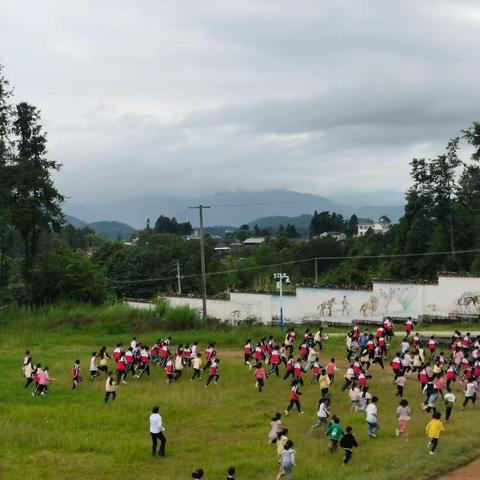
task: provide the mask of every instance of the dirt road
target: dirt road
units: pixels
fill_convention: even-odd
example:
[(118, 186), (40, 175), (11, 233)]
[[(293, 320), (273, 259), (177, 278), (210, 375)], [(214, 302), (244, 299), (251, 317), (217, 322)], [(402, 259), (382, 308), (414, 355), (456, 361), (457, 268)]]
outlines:
[(480, 459), (474, 461), (467, 465), (456, 470), (445, 476), (440, 477), (438, 480), (476, 480), (480, 479)]

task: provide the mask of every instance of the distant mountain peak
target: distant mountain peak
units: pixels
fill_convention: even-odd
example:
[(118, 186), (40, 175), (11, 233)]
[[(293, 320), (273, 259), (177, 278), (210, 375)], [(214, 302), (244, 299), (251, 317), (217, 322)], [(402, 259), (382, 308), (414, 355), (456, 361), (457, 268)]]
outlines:
[(396, 222), (403, 213), (403, 206), (355, 206), (343, 204), (315, 194), (276, 189), (264, 191), (237, 191), (216, 193), (194, 197), (176, 197), (165, 195), (150, 195), (131, 197), (110, 202), (89, 200), (80, 205), (67, 202), (66, 209), (70, 214), (83, 219), (87, 222), (93, 222), (101, 218), (114, 218), (140, 229), (144, 228), (147, 217), (153, 224), (160, 215), (174, 217), (181, 222), (190, 221), (194, 226), (198, 226), (198, 210), (188, 209), (189, 206), (201, 204), (213, 206), (204, 212), (205, 226), (226, 225), (239, 225), (254, 223), (255, 218), (274, 217), (296, 217), (311, 214), (316, 210), (335, 212), (350, 217), (354, 212), (358, 217), (377, 218), (384, 214)]

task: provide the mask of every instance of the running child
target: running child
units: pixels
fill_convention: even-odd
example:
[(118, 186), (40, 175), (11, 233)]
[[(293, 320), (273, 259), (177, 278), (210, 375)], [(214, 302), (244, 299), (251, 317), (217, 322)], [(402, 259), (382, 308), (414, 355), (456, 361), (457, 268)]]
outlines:
[[(123, 351), (119, 354), (117, 362), (117, 382), (116, 380), (117, 385), (121, 383), (123, 384), (127, 384), (126, 377), (127, 379), (127, 363), (126, 358), (123, 352)], [(114, 354), (114, 359), (115, 357), (115, 352)]]
[(50, 377), (49, 374), (49, 368), (45, 367), (43, 370), (39, 369), (40, 371), (38, 374), (38, 385), (34, 392), (33, 391), (32, 396), (35, 396), (40, 395), (44, 396), (47, 391), (48, 391), (48, 384), (55, 381), (55, 379)]
[(99, 368), (98, 368), (97, 364), (97, 360), (98, 358), (96, 352), (92, 352), (92, 356), (90, 360), (90, 380), (93, 382), (95, 378), (99, 376), (100, 374)]
[(277, 412), (274, 416), (271, 421), (271, 429), (268, 435), (268, 442), (269, 444), (276, 443), (278, 439), (281, 435), (283, 432), (283, 428), (281, 418), (281, 413)]
[(451, 384), (456, 382), (457, 376), (457, 372), (455, 368), (454, 362), (450, 362), (446, 373), (447, 381), (446, 386), (447, 392), (451, 392)]
[(342, 437), (340, 441), (340, 445), (344, 450), (343, 465), (347, 465), (350, 461), (352, 457), (353, 452), (353, 448), (357, 448), (359, 446), (357, 441), (352, 433), (352, 427), (347, 425), (346, 429), (346, 433)]
[(299, 358), (298, 358), (293, 367), (293, 374), (294, 378), (299, 384), (303, 385), (304, 381), (303, 383), (302, 373), (306, 373), (301, 363), (301, 359)]
[(411, 411), (407, 400), (402, 398), (396, 412), (398, 425), (398, 428), (395, 430), (396, 436), (400, 436), (400, 435), (406, 439), (409, 437), (408, 426), (411, 416)]
[(331, 382), (329, 375), (327, 373), (326, 369), (321, 369), (321, 374), (318, 380), (321, 393), (322, 397), (328, 396), (329, 386)]
[(78, 385), (82, 380), (81, 373), (80, 360), (76, 360), (74, 365), (72, 368), (72, 389), (76, 389)]
[(394, 381), (395, 385), (396, 383), (397, 389), (396, 396), (403, 398), (403, 393), (406, 382), (406, 379), (405, 374), (402, 369), (398, 374)]
[(293, 448), (294, 444), (291, 440), (287, 440), (284, 446), (284, 450), (282, 452), (280, 459), (280, 470), (277, 476), (277, 480), (279, 480), (284, 476), (289, 480), (293, 479), (291, 475), (292, 470), (295, 465), (295, 451)]
[(473, 404), (471, 405), (474, 406), (476, 401), (476, 397), (478, 385), (476, 381), (472, 378), (466, 383), (464, 394), (465, 396), (464, 401), (462, 407), (462, 412), (466, 407), (469, 401)]
[(255, 373), (254, 375), (256, 379), (256, 389), (257, 387), (259, 392), (263, 392), (262, 391), (264, 387), (266, 378), (267, 378), (267, 374), (264, 369), (262, 363), (258, 363), (255, 367)]
[(294, 379), (291, 384), (290, 395), (290, 401), (285, 411), (285, 413), (287, 416), (292, 408), (293, 408), (294, 404), (297, 408), (299, 414), (303, 415), (304, 413), (302, 410), (300, 400), (300, 395), (302, 394), (299, 390), (300, 384), (298, 380)]
[(444, 396), (444, 403), (446, 408), (446, 412), (445, 421), (448, 422), (450, 418), (454, 405), (456, 401), (456, 396), (451, 392), (447, 392)]
[(105, 395), (104, 399), (105, 403), (109, 401), (108, 400), (110, 396), (112, 397), (112, 401), (114, 401), (116, 397), (116, 385), (117, 385), (115, 381), (114, 373), (110, 371), (108, 374), (105, 386)]
[(315, 360), (312, 365), (312, 379), (310, 382), (310, 384), (318, 383), (321, 371), (321, 365), (319, 361), (319, 357), (316, 357)]
[(250, 361), (252, 357), (253, 350), (252, 341), (249, 337), (246, 342), (243, 348), (244, 358), (244, 364), (248, 366), (250, 370), (252, 367), (252, 363), (251, 365)]
[(294, 356), (290, 354), (286, 363), (286, 371), (283, 378), (285, 380), (290, 376), (294, 377), (294, 368), (295, 362), (293, 357)]
[(328, 376), (330, 381), (329, 384), (333, 384), (335, 377), (335, 373), (338, 369), (336, 366), (335, 362), (335, 358), (331, 358), (330, 360), (331, 361), (327, 363), (326, 368), (326, 372)]
[(207, 388), (212, 380), (214, 380), (214, 384), (217, 385), (219, 381), (220, 378), (218, 374), (218, 367), (220, 362), (220, 358), (214, 358), (211, 360), (211, 364), (209, 370), (209, 375), (206, 382), (205, 387)]
[(330, 453), (333, 453), (337, 450), (339, 441), (345, 432), (343, 428), (340, 424), (340, 420), (338, 417), (334, 416), (327, 429), (327, 433), (329, 449)]
[(281, 362), (281, 359), (279, 351), (279, 347), (275, 345), (272, 350), (270, 354), (270, 360), (271, 368), (268, 373), (269, 374), (275, 373), (277, 377), (278, 375), (279, 377), (279, 366)]
[(440, 419), (442, 414), (439, 412), (435, 412), (431, 421), (427, 424), (426, 429), (426, 434), (429, 439), (430, 455), (434, 455), (438, 444), (441, 433), (446, 430), (444, 426)]
[(169, 384), (175, 381), (176, 377), (175, 376), (175, 365), (174, 361), (171, 356), (169, 356), (166, 362), (165, 367), (165, 371), (167, 375), (167, 383)]
[(312, 426), (312, 430), (320, 427), (323, 425), (325, 432), (328, 427), (328, 419), (330, 415), (329, 407), (330, 405), (330, 401), (328, 397), (324, 398), (321, 398), (318, 403), (317, 418), (317, 422)]
[(201, 380), (202, 362), (201, 354), (199, 352), (193, 359), (192, 366), (193, 364), (193, 376), (192, 374), (191, 380), (193, 380), (197, 377), (200, 381)]
[(141, 377), (145, 372), (149, 377), (150, 375), (150, 366), (151, 358), (149, 350), (149, 347), (146, 346), (142, 348), (140, 355), (140, 372), (134, 377), (137, 378), (141, 378)]
[(99, 369), (101, 371), (108, 374), (108, 362), (111, 358), (107, 352), (106, 350), (106, 346), (104, 346), (100, 349), (99, 356), (100, 360)]
[(285, 445), (288, 440), (288, 429), (284, 428), (280, 434), (280, 435), (277, 440), (276, 445), (277, 443), (277, 453), (279, 461), (280, 461), (281, 455), (283, 451)]

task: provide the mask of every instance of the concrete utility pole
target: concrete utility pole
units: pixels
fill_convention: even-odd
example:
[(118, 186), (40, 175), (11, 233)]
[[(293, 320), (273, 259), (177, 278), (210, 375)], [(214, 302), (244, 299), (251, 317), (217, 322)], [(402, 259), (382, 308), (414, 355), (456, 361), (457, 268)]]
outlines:
[(207, 313), (206, 288), (206, 275), (205, 256), (204, 243), (203, 220), (203, 209), (207, 209), (211, 207), (209, 206), (198, 205), (200, 206), (193, 206), (188, 208), (193, 209), (199, 209), (200, 231), (200, 238), (201, 260), (202, 287), (202, 302), (203, 312), (202, 314), (205, 319)]
[(180, 265), (178, 260), (177, 262), (177, 281), (178, 285), (177, 292), (180, 296), (182, 293), (181, 284), (181, 280)]
[(317, 286), (318, 282), (318, 258), (315, 258), (315, 283)]

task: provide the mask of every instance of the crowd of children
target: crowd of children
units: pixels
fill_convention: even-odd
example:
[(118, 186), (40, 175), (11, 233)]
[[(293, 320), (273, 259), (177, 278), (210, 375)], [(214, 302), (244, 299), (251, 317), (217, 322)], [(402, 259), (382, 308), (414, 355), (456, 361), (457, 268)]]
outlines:
[(49, 370), (48, 366), (42, 367), (41, 363), (34, 364), (29, 350), (27, 350), (23, 361), (22, 374), (26, 379), (25, 389), (26, 388), (33, 384), (34, 388), (31, 394), (33, 397), (40, 396), (44, 396), (47, 394), (49, 385), (56, 380), (49, 375)]
[[(192, 369), (191, 380), (201, 380), (203, 371), (208, 376), (204, 387), (208, 387), (211, 383), (218, 384), (220, 380), (219, 370), (220, 360), (217, 354), (215, 342), (209, 343), (202, 356), (198, 342), (182, 345), (178, 345), (175, 351), (171, 351), (171, 337), (164, 339), (158, 339), (152, 347), (141, 343), (134, 337), (127, 348), (122, 343), (118, 343), (110, 356), (105, 345), (98, 352), (92, 352), (89, 367), (91, 383), (102, 373), (106, 374), (105, 391), (105, 403), (110, 399), (115, 400), (118, 385), (127, 385), (130, 377), (134, 379), (141, 379), (143, 375), (151, 376), (151, 367), (156, 366), (165, 371), (167, 384), (178, 381), (186, 368)], [(25, 389), (34, 383), (35, 387), (31, 396), (46, 395), (48, 387), (54, 380), (49, 374), (49, 367), (42, 367), (40, 363), (34, 365), (30, 351), (26, 351), (21, 372), (26, 379)], [(76, 390), (83, 379), (81, 363), (78, 359), (74, 362), (71, 372), (72, 389)], [(201, 361), (204, 356), (205, 364)]]
[[(424, 395), (423, 409), (433, 415), (426, 428), (431, 454), (435, 453), (440, 435), (444, 430), (437, 404), (439, 399), (443, 399), (446, 423), (450, 420), (456, 397), (452, 390), (454, 385), (464, 386), (463, 410), (476, 402), (480, 375), (480, 337), (474, 338), (467, 332), (464, 336), (456, 330), (444, 349), (440, 348), (440, 341), (434, 335), (424, 338), (413, 332), (414, 324), (412, 320), (407, 319), (400, 348), (390, 354), (389, 349), (394, 333), (393, 323), (389, 318), (372, 333), (365, 331), (361, 333), (357, 325), (346, 336), (347, 362), (342, 390), (348, 393), (352, 412), (364, 412), (368, 436), (373, 439), (379, 431), (378, 408), (379, 398), (369, 392), (369, 382), (377, 369), (384, 370), (390, 366), (399, 403), (396, 412), (397, 428), (395, 434), (408, 441), (410, 436), (409, 427), (412, 412), (408, 401), (405, 397), (407, 380), (416, 379)], [(317, 406), (317, 420), (312, 429), (322, 429), (328, 440), (329, 451), (334, 453), (340, 445), (344, 450), (343, 466), (348, 464), (358, 443), (353, 435), (351, 426), (343, 428), (338, 417), (332, 413), (332, 400), (328, 390), (338, 369), (334, 358), (323, 365), (319, 357), (322, 336), (320, 331), (314, 335), (308, 328), (297, 346), (295, 330), (289, 329), (280, 345), (272, 338), (263, 338), (254, 345), (248, 338), (243, 349), (245, 366), (255, 369), (256, 388), (261, 392), (264, 388), (266, 380), (271, 375), (287, 380), (291, 378), (288, 407), (284, 410), (287, 416), (295, 406), (299, 414), (303, 414), (300, 389), (304, 384), (303, 376), (311, 373), (310, 384), (318, 384), (320, 388), (320, 399)], [(290, 475), (294, 462), (285, 467), (281, 454), (286, 447), (288, 430), (282, 426), (279, 412), (272, 420), (272, 428), (268, 437), (270, 443), (277, 443), (280, 466), (279, 478)]]
[[(397, 436), (410, 440), (409, 424), (412, 413), (408, 400), (409, 383), (415, 378), (424, 395), (423, 410), (431, 412), (432, 418), (426, 427), (431, 455), (436, 452), (440, 435), (445, 430), (438, 405), (441, 399), (445, 408), (445, 421), (449, 423), (457, 397), (452, 389), (461, 385), (464, 390), (462, 409), (476, 404), (480, 374), (480, 339), (457, 331), (442, 349), (442, 342), (433, 335), (423, 338), (413, 331), (413, 321), (407, 320), (400, 347), (392, 352), (388, 352), (394, 333), (393, 322), (388, 318), (372, 333), (355, 326), (346, 336), (346, 363), (341, 390), (348, 395), (352, 413), (364, 412), (368, 436), (374, 440), (380, 430), (378, 415), (379, 398), (370, 393), (370, 379), (378, 372), (390, 368), (399, 403), (396, 410)], [(321, 330), (314, 333), (307, 329), (298, 342), (294, 328), (289, 328), (280, 343), (271, 336), (254, 343), (250, 337), (244, 342), (243, 353), (244, 364), (253, 372), (256, 389), (261, 392), (268, 387), (269, 378), (274, 377), (281, 382), (288, 382), (288, 401), (284, 414), (289, 415), (294, 408), (302, 415), (301, 389), (305, 388), (305, 377), (321, 391), (316, 409), (318, 419), (311, 429), (321, 429), (327, 438), (329, 451), (335, 453), (339, 446), (344, 449), (343, 466), (351, 462), (353, 449), (359, 446), (351, 426), (343, 427), (338, 416), (333, 414), (332, 397), (329, 390), (339, 370), (335, 358), (320, 359), (324, 337)], [(104, 401), (115, 400), (118, 385), (126, 385), (131, 378), (140, 380), (144, 376), (151, 376), (153, 366), (164, 369), (168, 385), (188, 376), (193, 381), (202, 381), (202, 375), (206, 375), (205, 388), (220, 381), (219, 369), (220, 363), (215, 342), (209, 343), (202, 354), (198, 342), (178, 346), (172, 350), (172, 338), (158, 339), (151, 347), (133, 338), (128, 347), (119, 342), (110, 355), (105, 346), (91, 355), (89, 367), (90, 381), (94, 382), (102, 373), (106, 374)], [(295, 451), (287, 429), (282, 425), (281, 414), (277, 413), (272, 420), (268, 441), (276, 445), (279, 464), (278, 478), (290, 478), (295, 464)], [(32, 396), (44, 396), (54, 379), (50, 377), (48, 368), (34, 363), (28, 350), (23, 361), (23, 374), (26, 379), (25, 388), (34, 385)], [(72, 389), (77, 389), (82, 381), (81, 362), (76, 359), (71, 370)]]

